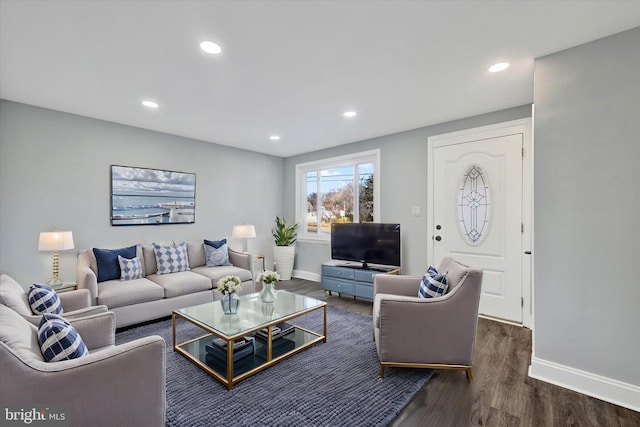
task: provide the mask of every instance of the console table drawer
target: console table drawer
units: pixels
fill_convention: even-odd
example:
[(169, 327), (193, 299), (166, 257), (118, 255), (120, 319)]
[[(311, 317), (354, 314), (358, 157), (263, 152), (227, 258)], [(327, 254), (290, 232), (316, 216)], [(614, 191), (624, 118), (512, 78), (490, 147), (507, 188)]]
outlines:
[(345, 282), (337, 280), (330, 278), (323, 278), (322, 283), (322, 288), (326, 290), (353, 295), (355, 291), (353, 283)]
[(364, 282), (373, 283), (373, 277), (377, 274), (381, 274), (382, 272), (375, 271), (369, 270), (355, 270), (355, 280), (357, 281)]
[(365, 298), (371, 300), (375, 299), (374, 298), (374, 289), (372, 285), (370, 284), (360, 284), (356, 283), (355, 286), (355, 296)]
[(322, 266), (322, 272), (323, 276), (331, 277), (340, 278), (348, 280), (354, 280), (354, 274), (355, 270), (351, 268), (340, 267), (334, 266)]

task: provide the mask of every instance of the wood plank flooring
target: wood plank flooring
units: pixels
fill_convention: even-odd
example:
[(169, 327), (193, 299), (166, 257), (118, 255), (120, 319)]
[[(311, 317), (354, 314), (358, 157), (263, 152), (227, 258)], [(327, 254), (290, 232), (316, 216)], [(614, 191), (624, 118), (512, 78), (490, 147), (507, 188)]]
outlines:
[[(474, 381), (469, 384), (463, 371), (439, 371), (421, 390), (391, 425), (395, 427), (456, 426), (559, 426), (640, 427), (640, 413), (528, 377), (531, 351), (531, 330), (480, 318), (478, 324), (473, 371)], [(361, 313), (371, 314), (373, 303), (348, 297), (326, 296), (319, 283), (300, 279), (278, 282), (277, 287), (324, 300), (330, 305)], [(392, 375), (392, 371), (388, 370), (387, 375)]]

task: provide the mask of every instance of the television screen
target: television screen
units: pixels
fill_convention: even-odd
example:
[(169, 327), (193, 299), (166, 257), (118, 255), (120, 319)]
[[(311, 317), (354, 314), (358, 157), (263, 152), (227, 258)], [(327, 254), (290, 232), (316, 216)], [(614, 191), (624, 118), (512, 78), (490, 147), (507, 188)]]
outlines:
[(332, 259), (338, 260), (362, 262), (364, 268), (369, 263), (387, 265), (400, 266), (400, 224), (362, 223), (332, 223), (331, 246)]

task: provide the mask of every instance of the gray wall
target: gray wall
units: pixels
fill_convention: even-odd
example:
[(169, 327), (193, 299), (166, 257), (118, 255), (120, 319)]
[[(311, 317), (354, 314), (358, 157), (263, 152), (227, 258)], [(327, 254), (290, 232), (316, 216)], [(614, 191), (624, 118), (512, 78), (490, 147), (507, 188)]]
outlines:
[[(45, 281), (51, 276), (52, 254), (37, 252), (39, 232), (57, 229), (73, 231), (76, 249), (95, 247), (120, 247), (140, 242), (149, 243), (153, 241), (217, 239), (230, 236), (233, 224), (254, 223), (259, 237), (249, 241), (249, 251), (268, 255), (267, 266), (272, 257), (270, 228), (276, 215), (282, 215), (283, 191), (283, 159), (251, 152), (2, 100), (0, 104), (0, 272), (10, 275), (24, 285)], [(110, 226), (110, 168), (112, 164), (145, 167), (196, 173), (196, 224), (114, 227)], [(61, 252), (61, 279), (72, 282), (76, 277), (76, 251)], [(242, 250), (242, 241), (230, 238), (230, 246)]]
[(534, 347), (535, 357), (640, 386), (639, 353), (640, 264), (637, 251), (640, 233), (640, 27), (629, 31), (538, 59), (535, 68), (535, 308)]
[[(427, 254), (427, 174), (427, 137), (531, 116), (531, 105), (526, 105), (509, 109), (386, 136), (292, 157), (285, 159), (285, 184), (284, 199), (286, 216), (291, 222), (295, 216), (295, 168), (296, 164), (379, 148), (381, 152), (381, 214), (379, 220), (383, 222), (400, 223), (402, 232), (402, 274), (423, 274), (428, 265)], [(316, 275), (320, 275), (321, 263), (331, 260), (329, 244), (298, 242), (295, 269)], [(422, 216), (418, 217), (411, 216), (411, 206), (422, 206)]]

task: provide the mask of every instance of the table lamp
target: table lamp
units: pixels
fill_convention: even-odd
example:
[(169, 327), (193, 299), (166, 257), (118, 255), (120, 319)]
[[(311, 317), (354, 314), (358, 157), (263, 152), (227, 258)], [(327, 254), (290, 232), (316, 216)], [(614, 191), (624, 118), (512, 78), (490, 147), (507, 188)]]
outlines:
[(242, 224), (244, 225), (239, 225), (233, 226), (232, 234), (232, 238), (240, 238), (244, 239), (243, 242), (243, 252), (247, 253), (247, 239), (256, 237), (255, 225), (248, 225)]
[(63, 281), (59, 277), (59, 251), (73, 249), (74, 247), (73, 236), (71, 231), (59, 231), (55, 230), (52, 232), (41, 232), (39, 238), (38, 251), (53, 251), (53, 277), (47, 284), (53, 287), (58, 287), (63, 285)]

